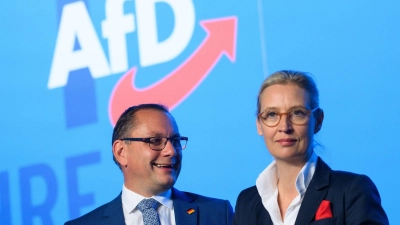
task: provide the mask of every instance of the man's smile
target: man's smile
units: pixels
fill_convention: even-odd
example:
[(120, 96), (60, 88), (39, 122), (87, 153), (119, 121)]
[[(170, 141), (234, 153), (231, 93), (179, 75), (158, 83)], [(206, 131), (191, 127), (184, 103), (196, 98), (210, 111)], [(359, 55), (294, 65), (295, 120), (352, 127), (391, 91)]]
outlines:
[(165, 168), (174, 169), (175, 164), (163, 164), (153, 163), (151, 164), (159, 168)]

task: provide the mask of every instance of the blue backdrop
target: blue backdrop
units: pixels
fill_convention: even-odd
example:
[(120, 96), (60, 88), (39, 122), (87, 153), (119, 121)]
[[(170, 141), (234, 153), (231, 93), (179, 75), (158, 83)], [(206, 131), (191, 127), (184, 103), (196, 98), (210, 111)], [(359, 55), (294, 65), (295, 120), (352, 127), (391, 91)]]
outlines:
[(256, 130), (255, 123), (256, 99), (259, 85), (267, 75), (277, 70), (292, 69), (311, 72), (316, 79), (320, 92), (320, 104), (326, 113), (323, 128), (316, 138), (323, 147), (316, 152), (334, 169), (365, 174), (372, 178), (380, 191), (382, 202), (392, 224), (400, 224), (395, 205), (400, 199), (397, 193), (400, 152), (397, 146), (400, 81), (400, 21), (397, 16), (400, 5), (397, 1), (366, 2), (362, 1), (281, 1), (137, 0), (133, 1), (117, 0), (64, 0), (50, 1), (39, 0), (35, 1), (0, 1), (0, 128), (0, 147), (2, 154), (0, 161), (0, 224), (61, 224), (65, 221), (79, 216), (112, 199), (120, 192), (123, 183), (121, 172), (112, 161), (111, 140), (113, 125), (122, 109), (137, 103), (151, 101), (167, 104), (178, 123), (181, 134), (189, 137), (188, 147), (184, 151), (183, 169), (176, 185), (178, 189), (230, 200), (233, 206), (241, 189), (254, 185), (258, 175), (272, 160)]

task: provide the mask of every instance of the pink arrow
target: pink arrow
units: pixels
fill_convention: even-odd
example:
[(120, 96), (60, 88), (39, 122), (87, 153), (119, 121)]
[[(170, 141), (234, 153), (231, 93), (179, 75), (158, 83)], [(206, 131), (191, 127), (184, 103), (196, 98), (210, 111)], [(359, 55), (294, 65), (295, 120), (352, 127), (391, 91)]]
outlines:
[(202, 21), (200, 23), (207, 33), (206, 37), (196, 50), (192, 54), (189, 58), (184, 61), (180, 66), (162, 79), (152, 85), (145, 88), (137, 88), (134, 84), (137, 67), (134, 67), (121, 77), (117, 83), (110, 98), (109, 107), (109, 116), (113, 127), (120, 116), (129, 106), (145, 103), (160, 103), (165, 105), (171, 110), (178, 105), (190, 95), (205, 78), (224, 54), (233, 62), (235, 61), (236, 43), (237, 21), (237, 17), (228, 17), (224, 18)]

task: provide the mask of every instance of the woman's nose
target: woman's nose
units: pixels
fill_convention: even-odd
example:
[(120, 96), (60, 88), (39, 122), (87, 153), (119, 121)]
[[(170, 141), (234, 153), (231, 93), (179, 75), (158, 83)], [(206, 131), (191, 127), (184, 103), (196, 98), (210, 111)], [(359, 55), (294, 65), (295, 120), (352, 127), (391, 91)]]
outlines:
[(282, 115), (280, 121), (278, 125), (278, 128), (280, 132), (289, 133), (294, 130), (293, 129), (292, 124), (287, 115)]

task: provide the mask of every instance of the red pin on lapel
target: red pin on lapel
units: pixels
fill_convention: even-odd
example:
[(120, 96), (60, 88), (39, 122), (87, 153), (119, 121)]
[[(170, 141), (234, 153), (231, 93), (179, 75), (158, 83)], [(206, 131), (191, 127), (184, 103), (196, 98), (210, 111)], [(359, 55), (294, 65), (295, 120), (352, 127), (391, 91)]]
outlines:
[(191, 208), (187, 210), (187, 213), (190, 214), (194, 213), (196, 211), (192, 208)]

